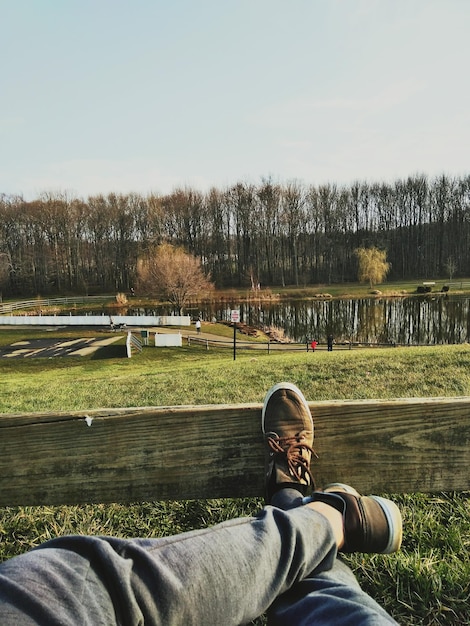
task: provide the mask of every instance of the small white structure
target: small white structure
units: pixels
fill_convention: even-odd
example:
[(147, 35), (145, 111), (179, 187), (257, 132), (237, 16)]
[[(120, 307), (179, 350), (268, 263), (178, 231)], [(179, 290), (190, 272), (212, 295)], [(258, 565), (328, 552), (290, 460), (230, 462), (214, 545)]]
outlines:
[(155, 347), (182, 347), (182, 337), (181, 333), (155, 333)]

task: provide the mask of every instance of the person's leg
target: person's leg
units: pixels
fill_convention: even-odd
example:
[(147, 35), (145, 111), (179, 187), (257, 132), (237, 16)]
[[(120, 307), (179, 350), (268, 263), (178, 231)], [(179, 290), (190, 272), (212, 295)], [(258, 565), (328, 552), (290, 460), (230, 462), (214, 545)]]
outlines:
[[(268, 623), (272, 626), (283, 626), (287, 624), (294, 626), (309, 626), (313, 624), (351, 626), (376, 626), (396, 624), (395, 620), (367, 594), (361, 588), (350, 568), (338, 556), (330, 570), (313, 572), (292, 586), (288, 591), (276, 598), (268, 612)], [(306, 498), (298, 491), (293, 488), (286, 488), (275, 493), (272, 500), (272, 505), (282, 509), (289, 510), (312, 500), (312, 497)], [(339, 489), (347, 487), (336, 485), (325, 489)], [(345, 548), (343, 541), (341, 552)]]
[(336, 559), (334, 566), (328, 571), (315, 573), (295, 584), (290, 590), (278, 597), (270, 608), (268, 614), (268, 622), (270, 626), (283, 626), (287, 624), (294, 626), (310, 626), (315, 623), (324, 626), (384, 626), (398, 623), (367, 594), (360, 587), (352, 571), (340, 559)]
[(255, 518), (234, 520), (209, 529), (163, 539), (120, 540), (111, 538), (69, 537), (54, 540), (27, 554), (0, 564), (0, 623), (4, 626), (28, 624), (148, 624), (179, 625), (244, 624), (265, 612), (277, 597), (312, 571), (318, 572), (330, 569), (335, 561), (337, 546), (328, 518), (312, 509), (317, 503), (285, 512), (274, 507), (267, 507)]
[[(360, 551), (389, 553), (399, 549), (402, 535), (400, 512), (394, 503), (382, 498), (360, 496), (356, 490), (346, 485), (337, 483), (326, 487), (323, 491), (314, 491), (311, 496), (303, 496), (314, 483), (310, 468), (310, 462), (313, 451), (313, 424), (307, 402), (299, 390), (293, 384), (281, 383), (268, 391), (263, 409), (263, 430), (266, 440), (267, 498), (274, 506), (287, 510), (306, 503), (326, 504), (341, 513), (344, 541), (338, 543), (340, 550), (344, 552)], [(352, 571), (337, 557), (331, 570), (313, 572), (276, 599), (269, 611), (269, 623), (275, 626), (287, 624), (298, 626), (314, 624), (347, 626), (392, 624), (396, 623), (372, 598), (361, 589)]]
[(402, 523), (401, 514), (396, 504), (389, 500), (378, 496), (362, 496), (353, 488), (342, 483), (334, 483), (327, 486), (321, 491), (315, 489), (314, 479), (310, 468), (313, 451), (314, 429), (313, 419), (308, 404), (301, 391), (291, 383), (279, 383), (269, 390), (264, 401), (262, 415), (262, 426), (265, 442), (265, 468), (266, 502), (285, 510), (304, 504), (319, 504), (326, 505), (326, 515), (331, 507), (341, 514), (344, 528), (344, 544), (338, 547), (344, 552), (356, 552), (389, 553), (397, 551), (400, 547), (402, 539)]
[[(296, 583), (286, 592), (278, 597), (271, 606), (268, 613), (268, 623), (273, 626), (282, 626), (286, 624), (294, 626), (309, 626), (313, 624), (351, 626), (374, 626), (396, 624), (395, 620), (367, 594), (361, 588), (350, 568), (338, 556), (330, 570), (312, 572), (302, 580)], [(272, 500), (272, 505), (287, 510), (313, 502), (316, 495), (306, 498), (298, 491), (293, 488), (285, 488), (275, 493)], [(356, 491), (345, 485), (333, 485), (318, 493), (319, 497), (326, 493), (333, 493), (340, 498), (346, 489), (357, 496)], [(342, 552), (348, 550), (344, 542), (339, 543)], [(394, 534), (401, 536), (399, 532)]]

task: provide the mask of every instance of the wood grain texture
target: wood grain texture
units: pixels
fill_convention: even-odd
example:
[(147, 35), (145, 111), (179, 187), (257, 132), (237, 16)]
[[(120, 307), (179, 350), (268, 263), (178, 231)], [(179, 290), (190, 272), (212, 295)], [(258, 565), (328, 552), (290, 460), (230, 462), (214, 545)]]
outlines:
[[(260, 430), (261, 404), (104, 409), (83, 412), (0, 415), (0, 506), (100, 502), (132, 502), (150, 500), (256, 496), (263, 495), (264, 448)], [(310, 403), (315, 422), (315, 448), (319, 456), (312, 465), (318, 487), (332, 481), (348, 482), (363, 492), (431, 492), (447, 490), (470, 490), (470, 397), (376, 401), (334, 401)]]

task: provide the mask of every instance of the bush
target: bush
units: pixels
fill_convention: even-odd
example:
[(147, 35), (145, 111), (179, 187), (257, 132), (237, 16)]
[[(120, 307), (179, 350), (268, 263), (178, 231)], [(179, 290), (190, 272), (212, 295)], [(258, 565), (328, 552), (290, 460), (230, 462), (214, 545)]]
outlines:
[(116, 296), (116, 300), (117, 304), (121, 305), (125, 305), (129, 302), (125, 293), (117, 293)]

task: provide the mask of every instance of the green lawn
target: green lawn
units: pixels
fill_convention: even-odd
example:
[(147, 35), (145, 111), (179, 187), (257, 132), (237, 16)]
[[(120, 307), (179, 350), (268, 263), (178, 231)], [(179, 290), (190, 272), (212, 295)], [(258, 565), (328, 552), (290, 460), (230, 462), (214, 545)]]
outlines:
[[(470, 395), (470, 348), (465, 345), (442, 347), (382, 349), (299, 353), (238, 352), (235, 362), (230, 350), (208, 350), (194, 346), (177, 349), (158, 349), (147, 347), (132, 359), (116, 356), (114, 345), (91, 356), (47, 359), (0, 359), (0, 413), (135, 406), (248, 402), (261, 402), (267, 389), (279, 380), (291, 380), (302, 389), (309, 400), (385, 398), (397, 397)], [(348, 558), (363, 586), (403, 624), (470, 624), (470, 507), (467, 493), (393, 495), (403, 512), (405, 532), (403, 550), (395, 555), (354, 555)], [(17, 507), (0, 509), (0, 558), (7, 558), (58, 534), (75, 533), (112, 534), (122, 536), (160, 536), (215, 523), (233, 516), (253, 513), (263, 503), (258, 499), (185, 502), (151, 502), (132, 505), (96, 505), (73, 507)], [(45, 330), (0, 330), (0, 348), (20, 338), (50, 336)], [(61, 336), (71, 336), (75, 331), (61, 331)], [(98, 333), (87, 331), (79, 336)]]

